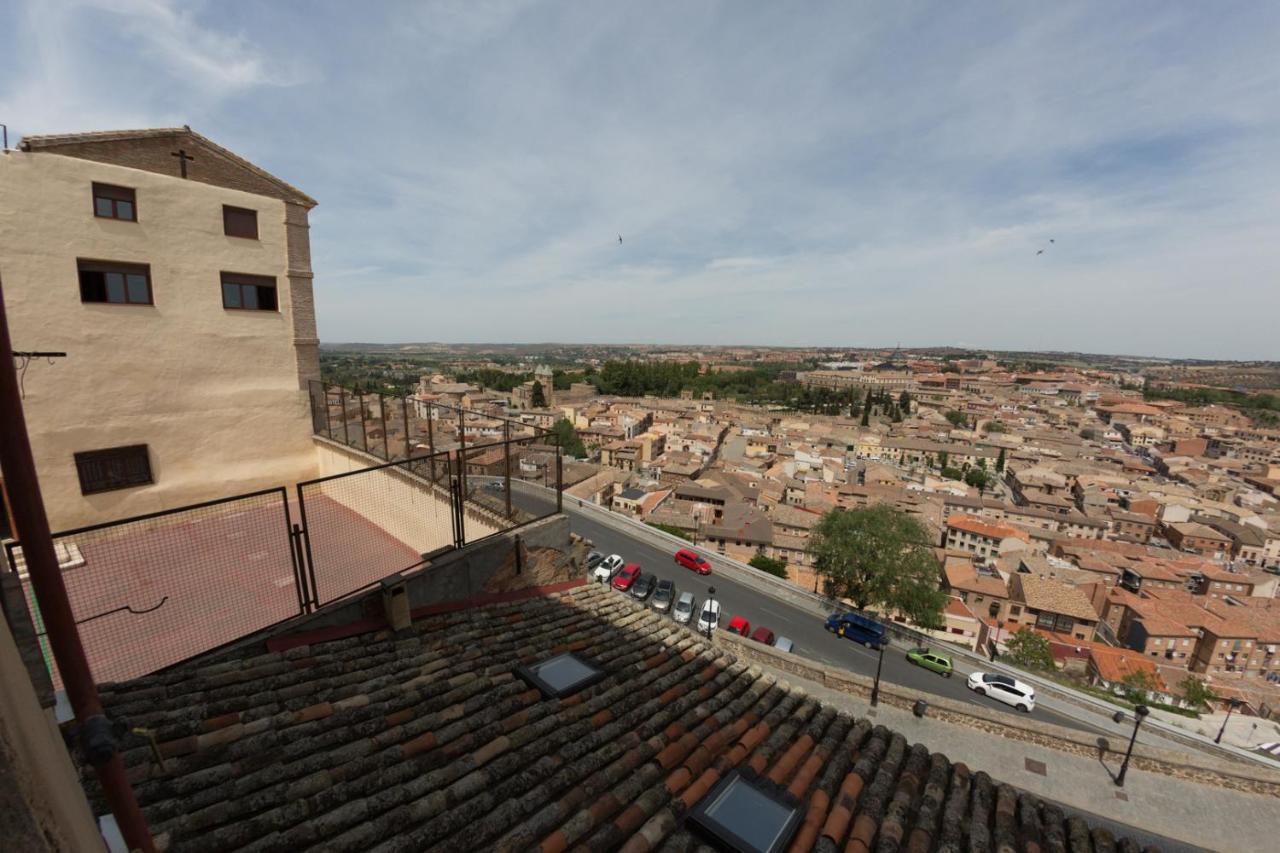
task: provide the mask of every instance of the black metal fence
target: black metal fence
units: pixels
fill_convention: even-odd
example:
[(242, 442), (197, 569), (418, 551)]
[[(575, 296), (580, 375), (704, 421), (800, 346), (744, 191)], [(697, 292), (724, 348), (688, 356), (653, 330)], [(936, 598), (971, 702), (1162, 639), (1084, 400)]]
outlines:
[[(511, 480), (521, 477), (559, 488), (560, 451), (544, 444), (541, 431), (497, 441), (464, 444), (415, 455), (417, 442), (386, 441), (386, 432), (363, 429), (370, 419), (361, 418), (361, 435), (376, 439), (369, 455), (389, 455), (389, 461), (299, 483), (292, 489), (279, 487), (53, 534), (55, 548), (93, 674), (98, 681), (120, 681), (153, 672), (374, 585), (388, 575), (422, 566), (427, 555), (436, 555), (554, 514), (561, 506), (512, 497)], [(19, 574), (42, 642), (44, 635), (38, 605), (27, 582), (20, 542), (6, 544), (8, 568)], [(46, 647), (45, 657), (56, 685), (61, 681)], [(341, 442), (363, 451), (364, 439)], [(435, 431), (426, 418), (424, 430)]]

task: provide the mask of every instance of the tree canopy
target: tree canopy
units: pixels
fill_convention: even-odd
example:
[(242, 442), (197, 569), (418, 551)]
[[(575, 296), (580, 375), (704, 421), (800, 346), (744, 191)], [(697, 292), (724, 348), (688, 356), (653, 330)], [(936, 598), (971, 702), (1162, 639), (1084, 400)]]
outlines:
[(946, 411), (945, 417), (951, 424), (957, 428), (967, 426), (968, 422), (967, 416), (962, 412), (954, 409)]
[(1191, 675), (1189, 675), (1178, 684), (1186, 701), (1197, 707), (1204, 707), (1218, 698), (1216, 693), (1202, 680)]
[(545, 408), (547, 405), (547, 400), (545, 394), (545, 389), (540, 381), (535, 381), (532, 386), (530, 403), (533, 408)]
[(549, 440), (553, 444), (563, 449), (566, 454), (579, 458), (586, 458), (587, 452), (582, 441), (568, 420), (560, 417), (551, 427)]
[(1053, 659), (1050, 644), (1048, 639), (1026, 627), (1022, 627), (1006, 642), (1006, 655), (1012, 662), (1025, 668), (1051, 671), (1056, 668)]
[(896, 612), (925, 627), (941, 627), (946, 596), (940, 589), (940, 568), (925, 528), (908, 514), (886, 503), (847, 511), (835, 510), (828, 512), (814, 528), (806, 549), (812, 557), (815, 572), (823, 579), (828, 596), (850, 600), (860, 609), (874, 607)]
[(786, 580), (788, 576), (787, 565), (785, 561), (771, 558), (763, 554), (757, 554), (750, 559), (748, 565)]

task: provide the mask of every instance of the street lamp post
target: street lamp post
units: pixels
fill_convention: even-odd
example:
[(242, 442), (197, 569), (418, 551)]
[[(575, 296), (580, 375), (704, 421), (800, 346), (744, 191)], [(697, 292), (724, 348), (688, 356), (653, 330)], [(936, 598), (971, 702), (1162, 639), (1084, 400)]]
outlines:
[(1222, 725), (1214, 740), (1215, 744), (1220, 744), (1229, 720), (1233, 710), (1243, 704), (1241, 700), (1234, 698), (1228, 699), (1228, 707), (1227, 716), (1225, 717)]
[[(1139, 728), (1143, 720), (1150, 712), (1146, 705), (1137, 705), (1134, 709), (1135, 719), (1133, 732), (1120, 770), (1114, 781), (1117, 787), (1123, 787), (1124, 781)], [(1113, 720), (1118, 723), (1123, 722), (1125, 716), (1122, 711), (1117, 711), (1113, 716)]]
[[(706, 630), (707, 637), (710, 642), (712, 640), (714, 627), (709, 619), (708, 619)], [(708, 602), (714, 604), (715, 587), (711, 586), (708, 589)]]
[(886, 633), (881, 639), (879, 646), (879, 655), (874, 683), (870, 698), (870, 706), (875, 708), (878, 704), (880, 680), (884, 654), (884, 650), (890, 643), (889, 637)]

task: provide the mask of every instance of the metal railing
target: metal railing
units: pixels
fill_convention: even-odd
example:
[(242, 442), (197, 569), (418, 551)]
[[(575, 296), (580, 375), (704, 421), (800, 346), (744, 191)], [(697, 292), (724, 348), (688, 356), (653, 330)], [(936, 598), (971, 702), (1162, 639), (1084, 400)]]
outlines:
[[(375, 585), (386, 576), (421, 567), (428, 558), (554, 515), (560, 503), (540, 514), (519, 509), (511, 501), (511, 483), (522, 478), (560, 492), (561, 453), (536, 433), (484, 443), (469, 444), (382, 461), (351, 471), (279, 487), (55, 533), (52, 539), (95, 681), (123, 681), (159, 670)], [(58, 687), (61, 681), (46, 643), (38, 604), (26, 579), (21, 543), (5, 544), (8, 568), (19, 575), (51, 676)]]

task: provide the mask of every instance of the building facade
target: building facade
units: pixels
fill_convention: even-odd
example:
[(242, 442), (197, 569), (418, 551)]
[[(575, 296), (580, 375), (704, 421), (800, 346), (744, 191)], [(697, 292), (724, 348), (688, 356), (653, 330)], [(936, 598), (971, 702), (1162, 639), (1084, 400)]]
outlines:
[(309, 420), (308, 381), (320, 379), (308, 231), (308, 212), (316, 203), (309, 196), (187, 128), (26, 137), (19, 150), (0, 153), (0, 266), (11, 333), (17, 350), (66, 352), (66, 359), (31, 365), (25, 378), (25, 414), (51, 525), (63, 529), (169, 508), (309, 477), (317, 470)]

